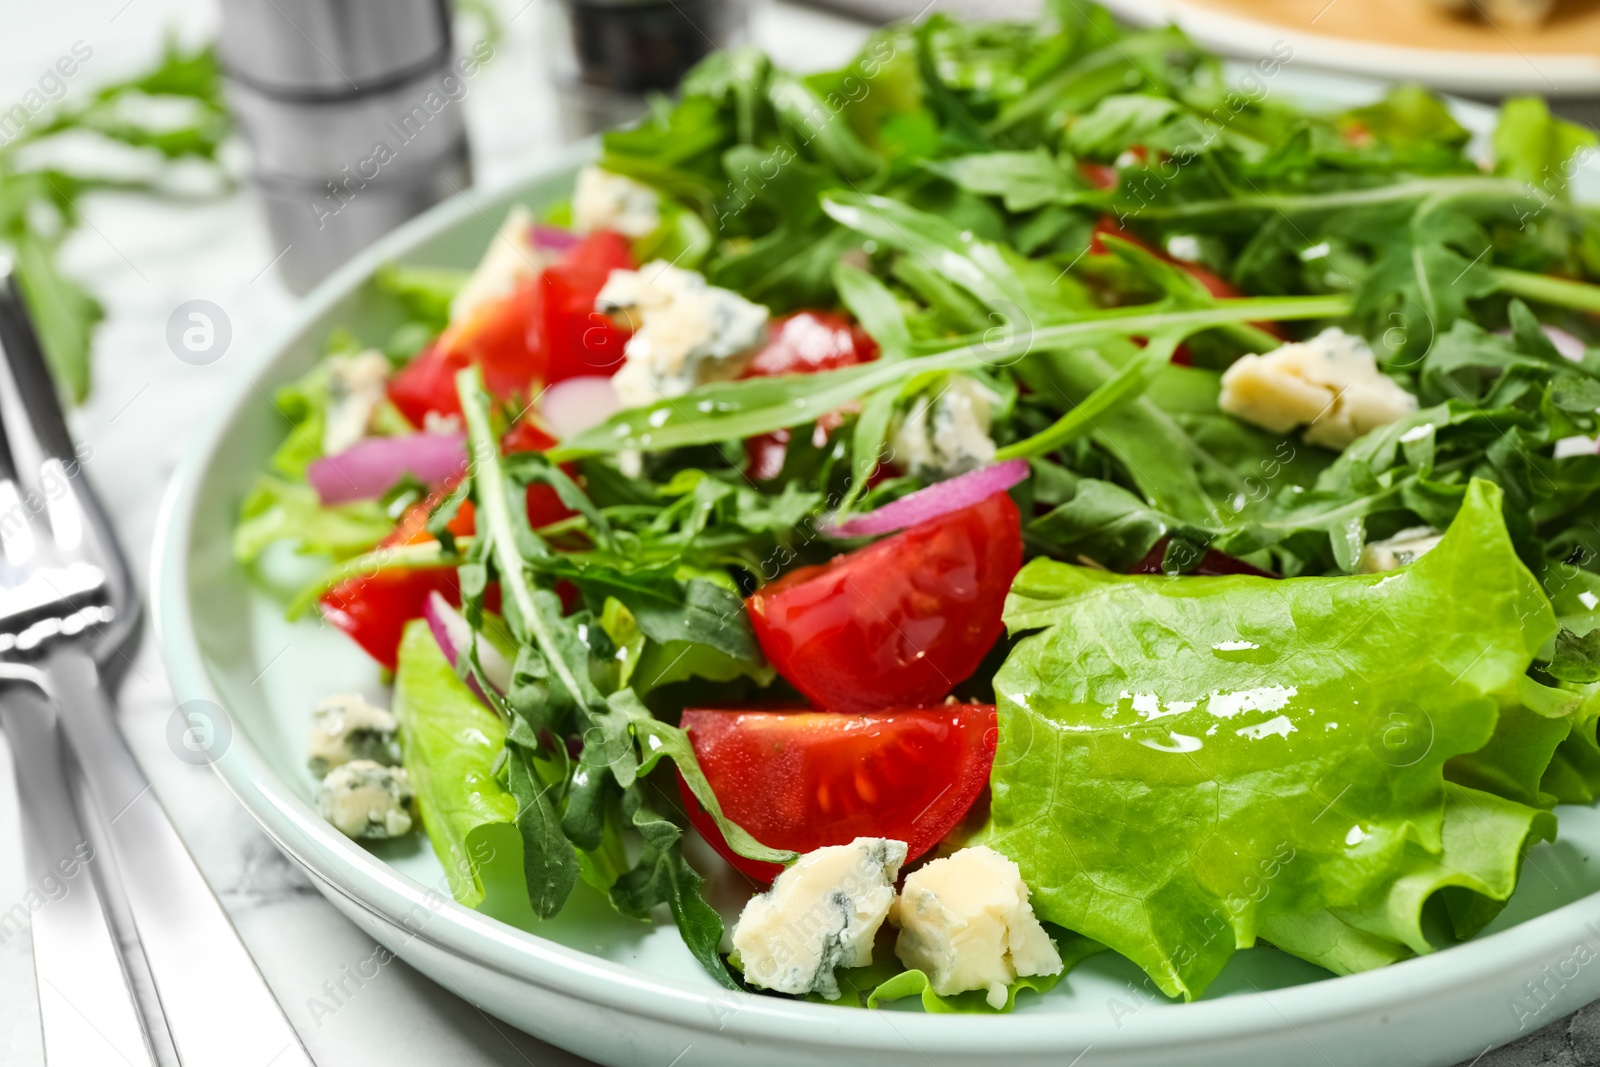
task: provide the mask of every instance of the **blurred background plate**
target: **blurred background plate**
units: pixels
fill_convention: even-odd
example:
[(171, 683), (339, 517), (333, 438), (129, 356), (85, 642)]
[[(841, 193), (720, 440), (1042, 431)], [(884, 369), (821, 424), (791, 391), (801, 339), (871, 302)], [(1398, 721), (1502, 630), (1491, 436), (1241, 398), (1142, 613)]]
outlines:
[(1527, 29), (1484, 13), (1481, 0), (1467, 0), (1472, 10), (1462, 16), (1446, 11), (1431, 0), (1105, 0), (1106, 6), (1122, 18), (1139, 25), (1177, 24), (1204, 46), (1238, 57), (1267, 54), (1283, 42), (1293, 49), (1293, 64), (1387, 79), (1418, 81), (1444, 91), (1484, 97), (1530, 92), (1563, 99), (1600, 96), (1600, 4), (1587, 0), (1559, 0), (1545, 23)]

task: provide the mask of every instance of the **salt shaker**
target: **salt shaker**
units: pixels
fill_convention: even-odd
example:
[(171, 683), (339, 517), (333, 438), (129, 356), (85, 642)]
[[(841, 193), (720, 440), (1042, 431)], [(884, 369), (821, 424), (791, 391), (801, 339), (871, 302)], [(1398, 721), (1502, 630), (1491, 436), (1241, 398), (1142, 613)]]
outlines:
[(465, 57), (454, 57), (447, 0), (223, 0), (219, 49), (230, 105), (254, 155), (252, 180), (262, 196), (282, 276), (292, 289), (303, 293), (355, 253), (423, 209), (472, 182), (462, 103), (472, 78), (489, 55), (485, 44)]
[(548, 0), (548, 60), (563, 107), (563, 121), (569, 138), (580, 137), (633, 120), (645, 111), (648, 93), (672, 91), (685, 73), (708, 54), (740, 44), (748, 28), (747, 0)]

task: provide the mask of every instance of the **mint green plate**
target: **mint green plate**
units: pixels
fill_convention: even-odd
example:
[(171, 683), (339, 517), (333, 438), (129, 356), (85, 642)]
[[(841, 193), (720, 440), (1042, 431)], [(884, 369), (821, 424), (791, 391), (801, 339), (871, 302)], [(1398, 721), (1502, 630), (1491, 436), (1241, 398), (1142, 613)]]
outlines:
[[(1451, 1065), (1536, 1028), (1600, 995), (1600, 812), (1561, 808), (1559, 841), (1535, 848), (1514, 901), (1490, 929), (1470, 943), (1371, 973), (1339, 978), (1266, 947), (1240, 952), (1201, 1002), (1176, 1006), (1152, 994), (1138, 969), (1109, 953), (1089, 960), (1046, 996), (1025, 995), (1012, 1016), (931, 1016), (905, 1010), (868, 1011), (727, 992), (705, 977), (666, 917), (650, 925), (621, 920), (583, 887), (558, 919), (520, 929), (453, 903), (433, 852), (421, 836), (369, 850), (347, 840), (314, 814), (303, 755), (310, 710), (327, 693), (356, 689), (384, 695), (376, 667), (341, 635), (313, 621), (285, 622), (279, 604), (251, 586), (230, 555), (230, 535), (238, 504), (286, 427), (267, 397), (314, 363), (331, 328), (379, 339), (399, 320), (398, 310), (364, 284), (384, 261), (465, 268), (474, 264), (512, 202), (538, 208), (570, 194), (573, 171), (593, 150), (586, 146), (560, 155), (499, 192), (470, 191), (408, 224), (349, 264), (315, 291), (280, 332), (252, 355), (234, 394), (174, 478), (158, 533), (153, 585), (156, 624), (179, 700), (207, 700), (227, 710), (233, 736), (214, 766), (239, 801), (340, 910), (384, 945), (454, 992), (522, 1029), (607, 1065), (745, 1065), (758, 1058), (766, 1067), (868, 1062), (895, 1067), (955, 1067), (1001, 1060), (1017, 1065), (1264, 1065)], [(1370, 99), (1371, 84), (1283, 73), (1270, 88), (1333, 104)], [(1484, 108), (1460, 104), (1458, 115), (1481, 137), (1491, 120)], [(1598, 199), (1600, 172), (1581, 173), (1578, 187)]]

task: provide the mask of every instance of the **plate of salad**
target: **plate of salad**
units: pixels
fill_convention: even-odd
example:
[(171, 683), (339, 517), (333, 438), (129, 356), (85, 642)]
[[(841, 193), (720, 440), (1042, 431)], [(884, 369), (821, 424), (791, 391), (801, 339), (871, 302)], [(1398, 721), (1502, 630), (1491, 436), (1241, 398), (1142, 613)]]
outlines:
[(156, 574), (158, 621), (179, 696), (215, 722), (214, 766), (248, 809), (339, 908), (394, 952), (489, 1012), (603, 1063), (885, 1062), (1154, 1063), (1455, 1063), (1599, 995), (1600, 593), (1600, 246), (1592, 136), (1525, 97), (1493, 111), (1398, 88), (1222, 63), (1175, 32), (1129, 32), (1100, 9), (1061, 3), (1037, 24), (926, 22), (878, 31), (845, 69), (800, 78), (755, 51), (712, 56), (647, 117), (492, 193), (469, 192), (396, 233), (331, 279), (267, 345), (168, 498)]

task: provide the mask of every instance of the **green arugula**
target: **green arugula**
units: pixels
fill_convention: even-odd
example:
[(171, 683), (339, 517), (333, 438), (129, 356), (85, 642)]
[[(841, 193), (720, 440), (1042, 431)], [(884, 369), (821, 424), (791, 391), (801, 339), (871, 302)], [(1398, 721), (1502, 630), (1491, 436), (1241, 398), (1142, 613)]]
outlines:
[[(45, 356), (63, 394), (76, 403), (85, 400), (91, 387), (90, 354), (94, 331), (104, 312), (95, 297), (58, 267), (60, 248), (80, 223), (82, 197), (97, 191), (130, 192), (163, 197), (179, 196), (171, 182), (173, 164), (198, 161), (206, 165), (223, 186), (229, 183), (218, 164), (218, 151), (230, 128), (214, 51), (209, 47), (188, 50), (169, 38), (157, 64), (147, 72), (106, 85), (35, 115), (0, 144), (0, 243), (11, 251), (16, 279), (34, 321)], [(41, 162), (68, 156), (47, 151), (49, 146), (80, 136), (156, 158), (161, 165), (148, 177), (109, 176), (102, 170), (77, 170), (74, 164)], [(183, 117), (175, 123), (155, 115), (175, 111)]]

